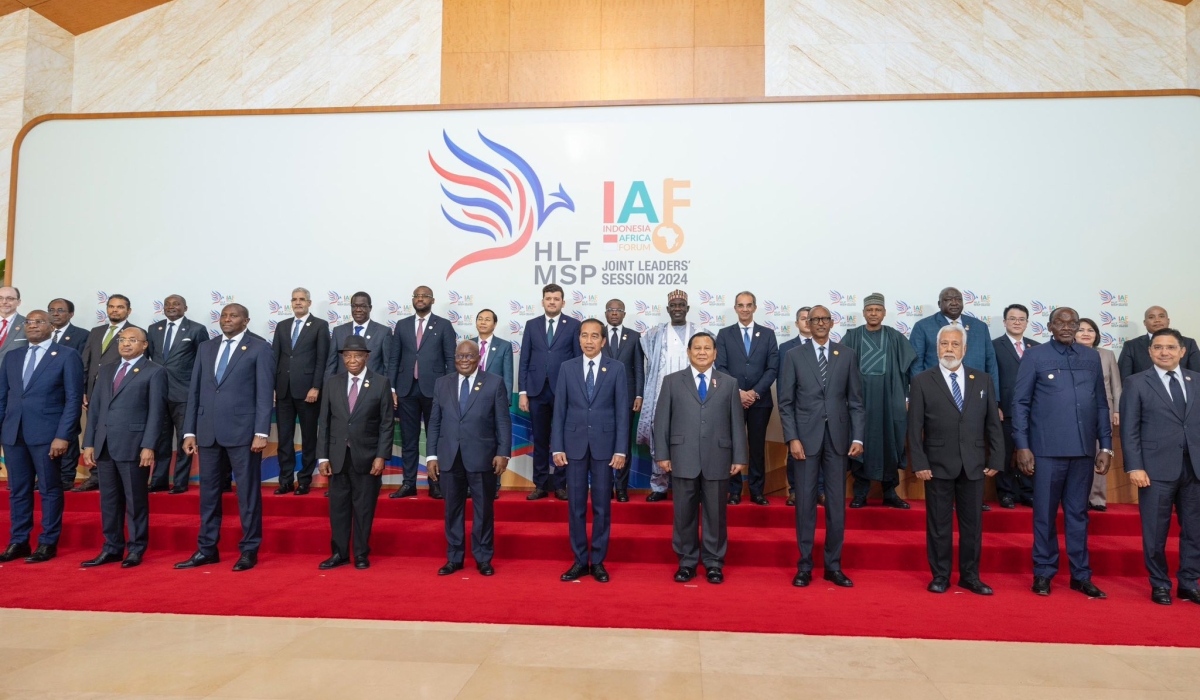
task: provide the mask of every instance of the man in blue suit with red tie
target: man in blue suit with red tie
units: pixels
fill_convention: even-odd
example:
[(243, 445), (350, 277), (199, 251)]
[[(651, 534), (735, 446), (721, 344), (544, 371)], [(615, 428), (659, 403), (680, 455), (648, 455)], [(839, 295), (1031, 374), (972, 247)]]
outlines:
[(579, 322), (563, 315), (564, 291), (558, 284), (549, 284), (542, 289), (542, 304), (546, 315), (528, 321), (523, 334), (519, 363), (519, 408), (530, 414), (533, 446), (533, 465), (535, 489), (527, 496), (527, 500), (536, 500), (546, 497), (552, 489), (559, 500), (567, 500), (567, 489), (561, 472), (555, 473), (551, 468), (549, 447), (556, 388), (561, 364), (567, 360), (579, 356)]
[[(3, 447), (10, 491), (10, 543), (0, 556), (0, 563), (24, 557), (27, 563), (41, 563), (56, 557), (63, 510), (62, 479), (57, 459), (66, 452), (81, 413), (84, 384), (83, 364), (78, 353), (71, 348), (52, 343), (49, 316), (41, 310), (29, 312), (24, 325), (26, 343), (6, 354), (0, 366), (0, 443)], [(29, 538), (33, 523), (35, 477), (42, 500), (42, 528), (36, 551), (30, 551)]]
[[(589, 574), (599, 583), (609, 582), (609, 575), (604, 566), (610, 532), (613, 471), (627, 468), (626, 451), (628, 446), (631, 415), (625, 366), (619, 361), (601, 354), (605, 341), (603, 324), (595, 319), (587, 319), (580, 324), (579, 337), (582, 355), (561, 364), (556, 390), (552, 426), (551, 448), (555, 466), (566, 471), (569, 508), (569, 533), (575, 560), (571, 568), (561, 576), (561, 581), (570, 582)], [(591, 493), (593, 530), (589, 557), (587, 521), (589, 482)]]

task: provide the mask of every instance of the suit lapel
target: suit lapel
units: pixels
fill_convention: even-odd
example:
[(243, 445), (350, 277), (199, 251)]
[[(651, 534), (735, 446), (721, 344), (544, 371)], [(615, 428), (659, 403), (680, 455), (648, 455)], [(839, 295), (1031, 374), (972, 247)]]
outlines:
[[(218, 385), (222, 384), (231, 374), (238, 359), (244, 354), (244, 350), (247, 346), (248, 339), (244, 334), (240, 344), (236, 343), (230, 346), (230, 357), (224, 375)], [(224, 349), (224, 337), (222, 336), (218, 345), (218, 356)], [(214, 366), (214, 378), (215, 376), (215, 364)]]
[[(113, 392), (113, 399), (132, 382), (145, 359), (144, 356), (128, 369), (126, 375), (119, 386)], [(116, 364), (117, 372), (119, 372), (122, 361)], [(114, 382), (116, 375), (114, 372)]]
[[(466, 405), (460, 416), (461, 417), (465, 416), (471, 409), (474, 404), (483, 384), (483, 377), (479, 371), (477, 371), (474, 378), (471, 389), (469, 393)], [(456, 405), (458, 402), (457, 391), (459, 391), (457, 380), (455, 384), (456, 392)]]
[(1150, 383), (1152, 389), (1175, 415), (1178, 416), (1169, 393), (1163, 384), (1156, 370), (1148, 373), (1146, 380)]
[(340, 394), (342, 400), (347, 409), (348, 414), (351, 418), (359, 412), (363, 405), (369, 403), (368, 395), (371, 391), (370, 386), (371, 373), (367, 371), (363, 374), (363, 379), (354, 408), (349, 409), (349, 386), (351, 377), (347, 373), (345, 379), (342, 383)]
[(957, 410), (957, 406), (955, 402), (951, 391), (944, 375), (942, 374), (940, 365), (939, 364), (937, 373), (935, 376), (935, 380), (940, 388), (942, 394), (954, 409)]
[[(820, 373), (816, 357), (816, 351), (811, 351), (801, 350), (799, 353), (801, 362), (806, 365), (812, 374), (818, 386), (822, 386), (822, 393), (824, 390), (821, 381)], [(800, 344), (802, 348), (808, 346), (805, 344)]]
[[(589, 398), (589, 404), (593, 403), (595, 398), (600, 395), (600, 391), (603, 381), (607, 374), (605, 358), (602, 355), (597, 358), (597, 363), (595, 370), (594, 387), (592, 397)], [(585, 356), (583, 366), (586, 370), (586, 364), (587, 360)], [(586, 395), (586, 383), (585, 385), (585, 397)]]
[[(30, 388), (34, 387), (37, 381), (44, 372), (46, 368), (55, 357), (58, 351), (52, 349), (53, 345), (39, 350), (42, 354), (42, 358), (40, 359), (31, 376), (27, 385), (24, 389), (23, 393), (27, 393)], [(28, 349), (23, 359), (20, 370), (20, 375), (23, 376), (25, 365), (28, 361), (29, 354)]]

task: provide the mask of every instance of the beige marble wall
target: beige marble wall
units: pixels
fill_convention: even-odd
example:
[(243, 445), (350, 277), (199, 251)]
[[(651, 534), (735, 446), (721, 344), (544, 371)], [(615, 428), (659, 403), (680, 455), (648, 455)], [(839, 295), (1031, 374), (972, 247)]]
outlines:
[(1200, 2), (1193, 1), (1186, 8), (1186, 28), (1188, 79), (1188, 87), (1195, 89), (1200, 89)]
[[(1200, 17), (1200, 9), (1190, 9), (1162, 0), (766, 0), (766, 91), (768, 95), (869, 94), (1154, 89), (1186, 87), (1189, 83), (1187, 17)], [(1193, 28), (1192, 55), (1196, 55), (1200, 42)]]
[(177, 0), (76, 37), (73, 109), (77, 112), (308, 107), (438, 103), (440, 98), (441, 0)]

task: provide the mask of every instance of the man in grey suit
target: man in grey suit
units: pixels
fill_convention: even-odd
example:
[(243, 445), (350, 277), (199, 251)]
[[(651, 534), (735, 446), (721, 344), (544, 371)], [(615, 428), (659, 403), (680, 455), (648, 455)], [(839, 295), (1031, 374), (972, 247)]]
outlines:
[[(619, 299), (612, 299), (605, 304), (605, 327), (606, 343), (601, 352), (606, 356), (617, 360), (625, 366), (628, 395), (632, 401), (630, 415), (630, 426), (637, 426), (636, 414), (641, 411), (645, 378), (645, 364), (639, 332), (623, 326), (626, 311), (624, 302)], [(614, 475), (615, 497), (618, 502), (628, 502), (627, 493), (632, 464), (628, 463), (624, 469), (616, 470)]]
[[(59, 298), (51, 301), (46, 308), (52, 327), (51, 342), (71, 348), (82, 356), (88, 337), (88, 331), (71, 323), (75, 310), (75, 305), (69, 300)], [(79, 437), (81, 426), (77, 424), (73, 429), (74, 438), (68, 440), (68, 451), (58, 458), (61, 469), (64, 491), (73, 488), (80, 458)]]
[[(674, 496), (673, 548), (679, 559), (679, 567), (674, 576), (675, 582), (686, 583), (695, 577), (697, 563), (704, 562), (708, 583), (722, 584), (727, 540), (726, 515), (729, 478), (745, 471), (748, 463), (748, 450), (741, 397), (735, 378), (713, 369), (717, 354), (715, 339), (710, 334), (699, 332), (688, 339), (689, 368), (669, 374), (664, 378), (655, 408), (654, 427), (654, 452), (659, 468), (670, 475)], [(701, 512), (703, 517), (702, 540), (699, 532)]]
[[(102, 366), (119, 361), (118, 345), (115, 341), (118, 333), (131, 325), (127, 320), (132, 307), (129, 298), (121, 294), (111, 294), (106, 303), (106, 311), (108, 322), (91, 329), (82, 356), (86, 377), (84, 400), (84, 407), (87, 407), (91, 390), (96, 381)], [(99, 488), (97, 469), (92, 468), (87, 479), (72, 490), (76, 492), (93, 491)]]
[(9, 351), (26, 346), (24, 327), (25, 318), (17, 310), (21, 302), (20, 293), (16, 287), (6, 286), (0, 288), (0, 363)]
[[(168, 385), (168, 399), (166, 421), (159, 435), (154, 468), (150, 478), (149, 492), (166, 491), (169, 487), (172, 454), (175, 456), (173, 495), (185, 493), (189, 487), (192, 457), (182, 450), (183, 430), (191, 378), (200, 344), (210, 339), (205, 326), (186, 318), (187, 302), (181, 295), (173, 294), (163, 299), (165, 321), (151, 325), (147, 332), (149, 356), (166, 370)], [(173, 438), (178, 440), (179, 448), (173, 452)]]
[(857, 355), (852, 349), (829, 339), (832, 322), (830, 311), (825, 306), (813, 306), (809, 318), (813, 340), (789, 352), (783, 365), (778, 391), (781, 422), (785, 441), (795, 462), (794, 482), (798, 493), (796, 508), (796, 529), (800, 558), (793, 586), (806, 587), (811, 583), (816, 519), (818, 473), (823, 473), (828, 494), (825, 505), (824, 579), (842, 587), (852, 587), (853, 583), (841, 569), (841, 554), (844, 536), (845, 492), (847, 459), (862, 454), (866, 418)]
[(362, 338), (369, 352), (368, 369), (378, 375), (388, 376), (387, 362), (392, 350), (392, 338), (390, 329), (385, 325), (372, 320), (370, 315), (373, 307), (372, 300), (369, 294), (361, 290), (351, 296), (351, 321), (335, 327), (332, 331), (332, 338), (325, 373), (327, 377), (347, 371), (341, 353), (348, 338), (354, 336)]
[(1191, 454), (1192, 447), (1200, 454), (1200, 410), (1194, 409), (1200, 390), (1200, 374), (1181, 366), (1188, 349), (1183, 336), (1171, 328), (1162, 328), (1153, 333), (1148, 347), (1153, 368), (1132, 375), (1125, 380), (1120, 405), (1120, 431), (1124, 454), (1124, 468), (1133, 484), (1138, 487), (1145, 563), (1152, 587), (1151, 601), (1163, 605), (1171, 605), (1169, 569), (1165, 552), (1173, 505), (1181, 525), (1177, 595), (1181, 598), (1200, 605), (1197, 580), (1200, 575), (1200, 469)]

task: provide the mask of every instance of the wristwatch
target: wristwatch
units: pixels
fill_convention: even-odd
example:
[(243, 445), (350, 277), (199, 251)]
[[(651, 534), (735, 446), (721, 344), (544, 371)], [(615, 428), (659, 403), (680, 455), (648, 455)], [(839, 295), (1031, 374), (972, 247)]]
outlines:
[(1100, 451), (1109, 455), (1110, 456), (1115, 456), (1115, 452), (1111, 449), (1105, 448), (1101, 448)]

